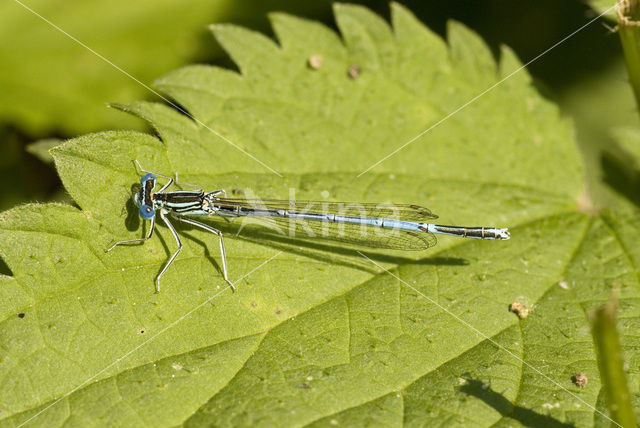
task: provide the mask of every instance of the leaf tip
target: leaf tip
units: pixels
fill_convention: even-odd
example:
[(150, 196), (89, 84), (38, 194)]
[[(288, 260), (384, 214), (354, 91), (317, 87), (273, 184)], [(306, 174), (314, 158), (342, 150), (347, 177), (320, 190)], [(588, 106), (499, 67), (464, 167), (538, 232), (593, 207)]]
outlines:
[(295, 19), (296, 17), (281, 11), (273, 11), (275, 12), (271, 12), (267, 13), (267, 17), (270, 22), (277, 21), (279, 21), (291, 19)]
[(106, 103), (107, 107), (110, 108), (117, 109), (115, 110), (127, 111), (128, 107), (128, 105), (120, 103), (108, 103), (110, 102)]
[(416, 16), (412, 12), (412, 11), (403, 5), (397, 2), (393, 1), (390, 4), (391, 20), (394, 30), (400, 25), (404, 25), (400, 23), (409, 19), (417, 20)]
[(348, 4), (345, 3), (335, 2), (332, 6), (333, 11), (335, 12), (345, 8), (346, 7), (348, 7)]
[(347, 3), (334, 3), (332, 7), (334, 15), (338, 21), (342, 15), (352, 13), (359, 10), (363, 10), (368, 12), (372, 12), (370, 10), (363, 6)]
[(209, 31), (213, 34), (216, 39), (220, 42), (219, 37), (226, 32), (227, 32), (235, 27), (233, 24), (223, 23), (212, 23), (214, 24), (209, 24), (207, 27)]
[(392, 13), (402, 13), (407, 14), (407, 13), (411, 14), (410, 10), (406, 7), (400, 3), (395, 1), (391, 1), (393, 2), (390, 2), (390, 9)]

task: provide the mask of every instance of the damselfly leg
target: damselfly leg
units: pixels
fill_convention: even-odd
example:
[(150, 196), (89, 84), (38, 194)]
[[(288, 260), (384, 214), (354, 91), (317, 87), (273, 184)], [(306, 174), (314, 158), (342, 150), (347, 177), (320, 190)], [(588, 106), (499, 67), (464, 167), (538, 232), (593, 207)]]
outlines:
[(160, 293), (160, 280), (169, 267), (173, 262), (181, 251), (183, 246), (181, 241), (176, 231), (173, 226), (168, 220), (162, 210), (160, 210), (160, 215), (162, 219), (165, 223), (176, 241), (178, 248), (170, 258), (156, 278), (155, 282), (156, 286), (156, 293)]
[(223, 278), (231, 287), (235, 292), (235, 286), (229, 281), (227, 268), (225, 247), (224, 246), (223, 235), (221, 231), (210, 226), (193, 220), (182, 217), (174, 216), (177, 220), (198, 227), (215, 234), (219, 237), (220, 248), (222, 263)]
[(150, 228), (147, 236), (143, 238), (136, 239), (119, 241), (115, 243), (104, 252), (108, 252), (110, 251), (118, 245), (144, 242), (148, 240), (152, 237), (154, 231), (155, 221), (155, 217), (151, 219)]

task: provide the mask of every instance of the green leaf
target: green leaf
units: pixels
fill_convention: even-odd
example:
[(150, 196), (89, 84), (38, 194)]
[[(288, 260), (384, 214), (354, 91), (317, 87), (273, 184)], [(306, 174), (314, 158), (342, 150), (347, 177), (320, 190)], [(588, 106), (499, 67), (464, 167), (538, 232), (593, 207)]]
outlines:
[[(458, 25), (451, 25), (452, 58), (442, 47), (442, 42), (408, 14), (396, 11), (393, 18), (396, 28), (403, 28), (393, 42), (375, 42), (366, 34), (379, 34), (380, 19), (360, 8), (337, 6), (337, 21), (346, 37), (346, 46), (341, 46), (334, 34), (314, 23), (283, 15), (272, 16), (275, 31), (290, 47), (277, 50), (261, 35), (231, 26), (215, 26), (214, 33), (222, 45), (239, 64), (242, 74), (203, 66), (186, 67), (156, 82), (157, 86), (169, 94), (197, 118), (266, 164), (283, 173), (349, 171), (361, 172), (455, 110), (520, 65), (510, 50), (503, 47), (501, 69), (497, 71), (487, 49), (477, 51), (478, 37)], [(565, 142), (572, 138), (569, 123), (558, 123), (556, 107), (540, 98), (533, 88), (524, 85), (530, 77), (520, 72), (481, 99), (405, 148), (400, 156), (393, 156), (373, 170), (380, 172), (418, 173), (422, 176), (461, 181), (478, 179), (528, 187), (533, 183), (521, 173), (522, 169), (537, 170), (551, 155), (570, 160), (554, 175), (538, 174), (535, 185), (538, 189), (575, 196), (581, 189), (581, 169), (574, 146)], [(202, 173), (212, 170), (254, 172), (257, 166), (234, 147), (222, 141), (210, 132), (183, 119), (182, 140), (187, 139), (200, 150), (183, 163), (182, 144), (166, 137), (174, 132), (161, 123), (166, 117), (162, 107), (138, 107), (165, 140), (168, 155), (175, 170)], [(295, 37), (292, 26), (312, 40), (305, 52), (291, 42)], [(325, 57), (322, 69), (311, 71), (306, 64), (312, 55)], [(358, 64), (363, 72), (357, 79), (344, 79), (351, 64)], [(527, 158), (504, 148), (517, 144), (527, 148)], [(466, 48), (483, 55), (475, 60), (468, 59)], [(451, 153), (466, 153), (455, 158), (456, 168), (451, 168)], [(546, 124), (552, 117), (557, 126), (552, 129)], [(292, 158), (303, 146), (305, 155)]]
[[(35, 425), (253, 426), (258, 425), (432, 425), (437, 423), (530, 426), (605, 423), (597, 364), (585, 314), (606, 300), (613, 283), (619, 284), (624, 352), (631, 363), (637, 359), (639, 223), (636, 211), (612, 212), (590, 217), (576, 210), (583, 185), (583, 170), (569, 123), (532, 88), (526, 71), (518, 72), (359, 178), (359, 173), (522, 66), (510, 50), (503, 47), (498, 63), (477, 36), (457, 23), (449, 25), (448, 45), (418, 22), (406, 9), (392, 5), (392, 28), (363, 7), (337, 5), (335, 11), (342, 38), (319, 24), (279, 13), (271, 16), (278, 43), (249, 30), (227, 25), (213, 27), (214, 34), (238, 65), (240, 73), (202, 65), (182, 68), (159, 80), (156, 85), (191, 113), (197, 122), (164, 105), (144, 102), (119, 107), (150, 121), (159, 138), (135, 132), (106, 132), (84, 136), (55, 147), (52, 152), (64, 185), (80, 208), (60, 205), (26, 205), (0, 214), (0, 253), (14, 275), (0, 278), (0, 425), (12, 426), (28, 420)], [(163, 278), (163, 292), (153, 294), (153, 280), (176, 247), (170, 233), (162, 224), (148, 243), (103, 251), (117, 240), (138, 238), (146, 231), (131, 200), (132, 185), (140, 180), (133, 159), (147, 168), (210, 189), (240, 190), (247, 196), (426, 204), (447, 224), (510, 226), (513, 239), (503, 242), (446, 239), (429, 252), (366, 251), (367, 259), (347, 247), (320, 241), (309, 242), (274, 236), (264, 229), (250, 228), (215, 218), (205, 220), (224, 232), (231, 279), (239, 289), (232, 294), (221, 279), (217, 237), (192, 228), (177, 226), (185, 248)], [(508, 311), (515, 300), (535, 309), (525, 320)], [(578, 370), (589, 374), (589, 386), (579, 390), (570, 379)], [(285, 176), (278, 177), (206, 127)], [(321, 68), (307, 65), (314, 54), (322, 57)], [(357, 64), (360, 74), (350, 78), (348, 69)], [(628, 373), (632, 384), (639, 381), (637, 373)]]
[[(219, 50), (212, 46), (206, 33), (206, 27), (212, 20), (229, 19), (255, 20), (254, 14), (260, 15), (270, 7), (282, 7), (284, 2), (277, 1), (262, 5), (250, 0), (202, 0), (147, 2), (80, 0), (66, 1), (64, 8), (45, 0), (34, 0), (24, 3), (33, 13), (16, 1), (4, 2), (0, 7), (0, 32), (5, 43), (0, 46), (0, 118), (19, 124), (31, 133), (63, 132), (69, 135), (106, 128), (142, 128), (142, 122), (103, 107), (110, 102), (126, 102), (140, 98), (152, 99), (155, 95), (140, 84), (148, 82), (177, 67), (196, 59), (202, 60), (216, 55)], [(124, 74), (70, 38), (75, 38), (134, 77), (138, 82)], [(317, 1), (309, 5), (289, 7), (295, 9), (307, 11), (327, 9), (326, 1)], [(39, 15), (71, 36), (65, 35), (36, 15)]]

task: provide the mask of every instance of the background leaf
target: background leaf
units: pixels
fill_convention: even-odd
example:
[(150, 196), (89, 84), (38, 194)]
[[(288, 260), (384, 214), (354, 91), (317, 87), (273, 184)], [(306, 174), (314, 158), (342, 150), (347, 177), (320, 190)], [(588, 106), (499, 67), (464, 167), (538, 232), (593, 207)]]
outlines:
[(31, 144), (26, 148), (28, 152), (37, 157), (44, 163), (54, 163), (53, 158), (49, 151), (54, 147), (60, 144), (63, 141), (56, 139), (47, 139), (35, 142)]
[(602, 158), (603, 180), (616, 192), (618, 196), (623, 196), (627, 203), (633, 203), (636, 207), (640, 206), (640, 193), (637, 186), (640, 182), (640, 130), (636, 127), (620, 127), (611, 130), (611, 138), (614, 142), (604, 154)]
[(615, 9), (609, 11), (617, 2), (614, 0), (589, 0), (589, 4), (597, 11), (600, 13), (607, 11), (609, 12), (605, 15), (611, 19), (616, 21), (617, 17)]
[[(69, 135), (107, 128), (142, 128), (143, 123), (104, 108), (105, 103), (154, 96), (137, 82), (119, 72), (85, 48), (73, 42), (65, 35), (53, 29), (17, 2), (9, 1), (0, 6), (2, 38), (13, 42), (0, 45), (0, 91), (3, 95), (0, 101), (0, 122), (11, 121), (23, 126), (36, 135), (53, 130)], [(50, 21), (142, 82), (148, 82), (160, 75), (189, 61), (206, 59), (216, 55), (210, 52), (210, 43), (206, 34), (206, 25), (215, 20), (235, 18), (249, 21), (255, 12), (265, 13), (271, 7), (278, 7), (278, 0), (258, 5), (250, 1), (211, 1), (193, 0), (183, 1), (133, 2), (67, 1), (63, 9), (53, 2), (34, 0), (24, 3), (37, 14)], [(295, 9), (309, 11), (326, 8), (326, 1), (318, 1)], [(19, 33), (29, 37), (14, 37)]]
[[(338, 5), (335, 15), (343, 40), (319, 24), (280, 14), (271, 16), (279, 44), (259, 34), (234, 26), (215, 26), (214, 34), (236, 63), (241, 73), (205, 66), (186, 66), (155, 83), (202, 122), (285, 176), (279, 178), (194, 121), (164, 105), (142, 102), (123, 107), (150, 122), (160, 138), (134, 132), (107, 132), (80, 137), (55, 148), (52, 153), (65, 186), (80, 208), (60, 205), (28, 205), (0, 214), (0, 253), (14, 275), (1, 278), (0, 369), (0, 424), (15, 425), (62, 399), (32, 420), (34, 424), (194, 425), (353, 424), (385, 420), (389, 425), (438, 423), (493, 425), (594, 424), (607, 422), (593, 408), (603, 409), (596, 362), (585, 313), (605, 301), (612, 283), (620, 283), (622, 338), (631, 367), (637, 367), (638, 279), (635, 267), (640, 261), (637, 213), (631, 209), (590, 217), (576, 210), (583, 187), (583, 169), (568, 121), (559, 118), (557, 108), (533, 89), (524, 70), (360, 178), (355, 175), (522, 65), (506, 47), (497, 63), (477, 35), (457, 23), (448, 28), (448, 46), (399, 5), (392, 8), (392, 30), (382, 19), (360, 7)], [(235, 294), (222, 288), (215, 237), (189, 228), (179, 228), (186, 247), (166, 275), (163, 293), (153, 294), (153, 280), (175, 246), (165, 227), (148, 243), (103, 253), (115, 240), (141, 236), (142, 228), (130, 200), (132, 183), (139, 181), (132, 159), (147, 168), (210, 188), (240, 189), (247, 195), (304, 198), (426, 204), (447, 223), (510, 226), (513, 239), (505, 243), (445, 239), (430, 253), (366, 252), (367, 256), (405, 281), (411, 288), (346, 247), (276, 238), (252, 228), (235, 237), (239, 224), (209, 220), (225, 232), (232, 281), (243, 277)], [(516, 299), (536, 309), (523, 321), (507, 310)], [(581, 391), (570, 382), (577, 370), (589, 373), (589, 385)], [(310, 55), (322, 55), (324, 65), (315, 71), (307, 66)], [(346, 71), (357, 63), (361, 76), (351, 79)], [(488, 339), (500, 344), (519, 358), (497, 349)], [(484, 334), (480, 336), (459, 322), (460, 318)], [(427, 295), (450, 313), (430, 303)]]
[[(637, 126), (638, 118), (633, 94), (629, 86), (625, 63), (621, 60), (599, 73), (601, 78), (587, 77), (575, 88), (564, 93), (559, 101), (562, 111), (566, 114), (572, 113), (576, 129), (576, 134), (581, 146), (581, 151), (585, 164), (586, 176), (585, 185), (594, 205), (601, 207), (615, 207), (621, 204), (618, 192), (612, 191), (618, 187), (631, 185), (628, 181), (619, 181), (615, 184), (609, 179), (612, 174), (609, 161), (613, 152), (618, 152), (616, 147), (620, 145), (620, 139), (615, 134), (616, 129), (630, 129)], [(604, 110), (601, 106), (608, 106)]]

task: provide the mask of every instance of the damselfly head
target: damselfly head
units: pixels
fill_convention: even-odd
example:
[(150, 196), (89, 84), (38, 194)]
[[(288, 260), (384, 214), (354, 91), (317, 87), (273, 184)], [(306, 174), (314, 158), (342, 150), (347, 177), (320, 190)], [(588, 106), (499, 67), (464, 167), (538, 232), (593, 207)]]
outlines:
[(134, 195), (134, 200), (137, 206), (140, 207), (139, 214), (144, 219), (151, 219), (155, 216), (155, 212), (153, 205), (152, 191), (155, 186), (157, 180), (155, 175), (147, 172), (141, 179), (141, 187)]

